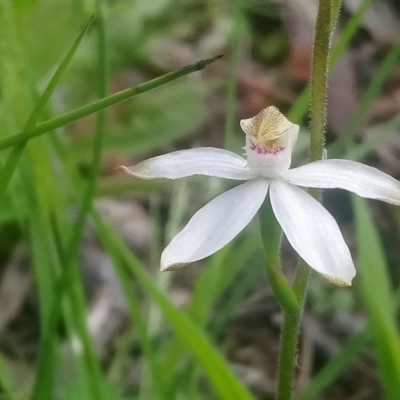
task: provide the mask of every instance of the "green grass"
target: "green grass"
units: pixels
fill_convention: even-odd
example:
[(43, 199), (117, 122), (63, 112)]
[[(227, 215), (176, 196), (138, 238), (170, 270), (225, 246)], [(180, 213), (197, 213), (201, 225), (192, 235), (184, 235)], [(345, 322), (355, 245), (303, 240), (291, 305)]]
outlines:
[[(19, 372), (8, 368), (6, 351), (0, 359), (0, 394), (9, 400), (106, 399), (116, 400), (225, 399), (257, 399), (235, 374), (224, 353), (224, 336), (237, 309), (258, 282), (267, 287), (261, 241), (257, 232), (246, 231), (230, 245), (206, 260), (194, 283), (190, 298), (183, 308), (175, 307), (169, 298), (172, 275), (158, 275), (158, 259), (165, 241), (185, 223), (194, 206), (187, 191), (198, 189), (184, 182), (174, 185), (170, 182), (138, 182), (126, 177), (101, 175), (103, 161), (109, 153), (139, 157), (191, 145), (193, 135), (205, 122), (215, 123), (209, 101), (216, 92), (223, 91), (227, 103), (220, 138), (228, 148), (238, 149), (236, 110), (239, 104), (237, 85), (243, 50), (252, 38), (248, 13), (263, 7), (260, 2), (224, 1), (214, 7), (199, 2), (149, 0), (145, 3), (98, 0), (92, 10), (88, 1), (22, 1), (0, 0), (0, 204), (0, 229), (6, 238), (9, 224), (17, 229), (28, 250), (28, 264), (33, 276), (39, 316), (40, 340), (39, 358), (31, 363), (33, 384), (21, 390)], [(364, 202), (354, 199), (357, 276), (353, 297), (360, 300), (359, 311), (368, 317), (368, 327), (346, 342), (340, 351), (311, 381), (297, 399), (317, 399), (327, 386), (334, 384), (368, 344), (372, 345), (377, 362), (376, 369), (387, 399), (396, 399), (400, 389), (400, 346), (394, 289), (379, 233)], [(79, 268), (78, 251), (87, 223), (92, 224), (103, 249), (110, 258), (127, 304), (128, 325), (117, 341), (115, 350), (107, 364), (99, 360), (87, 323), (88, 304)], [(343, 138), (332, 143), (327, 155), (362, 161), (387, 139), (399, 125), (399, 115), (383, 123), (364, 141), (355, 140), (398, 60), (400, 48), (398, 44), (388, 51), (373, 79), (360, 98), (359, 105)], [(150, 265), (141, 262), (93, 206), (96, 197), (120, 195), (136, 196), (149, 205), (155, 228)], [(156, 55), (152, 49), (153, 41), (165, 36), (175, 43), (193, 40), (212, 21), (229, 44), (225, 64), (212, 64), (221, 58), (210, 52), (194, 59), (205, 59), (180, 68), (161, 53)], [(332, 53), (331, 69), (351, 43), (371, 2), (366, 0), (341, 30)], [(295, 121), (302, 121), (308, 109), (307, 88), (292, 107), (289, 116)], [(120, 70), (146, 72), (116, 93), (116, 78)], [(143, 371), (138, 387), (128, 392), (125, 387), (127, 370), (133, 366)], [(74, 138), (71, 133), (81, 119), (95, 115), (95, 121), (84, 120), (84, 135)], [(269, 3), (264, 16), (277, 22), (279, 14)], [(62, 375), (66, 348), (71, 357), (70, 373)], [(205, 204), (206, 196), (199, 190), (194, 197), (196, 205)], [(210, 77), (206, 84), (194, 73), (203, 69)], [(91, 17), (95, 13), (92, 24), (82, 29)], [(71, 218), (71, 209), (77, 210), (75, 218)], [(335, 14), (341, 2), (335, 1)]]

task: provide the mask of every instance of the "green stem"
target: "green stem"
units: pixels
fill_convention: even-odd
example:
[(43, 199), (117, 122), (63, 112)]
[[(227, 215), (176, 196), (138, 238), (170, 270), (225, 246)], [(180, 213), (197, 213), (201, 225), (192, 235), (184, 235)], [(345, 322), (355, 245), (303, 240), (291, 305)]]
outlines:
[[(312, 65), (311, 88), (311, 116), (310, 139), (310, 161), (314, 161), (322, 159), (324, 147), (324, 133), (326, 117), (326, 111), (325, 107), (331, 31), (332, 23), (332, 7), (331, 0), (320, 0), (316, 24)], [(294, 367), (297, 354), (297, 346), (299, 325), (306, 294), (308, 279), (310, 272), (309, 268), (304, 261), (300, 261), (292, 287), (300, 308), (298, 311), (284, 311), (284, 319), (282, 331), (277, 400), (290, 400), (292, 396), (292, 384), (294, 372)], [(319, 199), (321, 193), (315, 190), (310, 192), (315, 198)]]
[(306, 263), (302, 260), (301, 260), (298, 267), (292, 289), (299, 306), (297, 310), (291, 311), (284, 310), (284, 320), (282, 328), (279, 369), (279, 376), (277, 400), (290, 400), (292, 393), (292, 384), (294, 371), (294, 367), (297, 354), (298, 333), (299, 329), (300, 321), (304, 304), (308, 279), (310, 273), (310, 269)]
[(330, 28), (331, 24), (331, 0), (320, 0), (315, 32), (314, 47), (312, 65), (311, 88), (311, 114), (310, 137), (310, 162), (322, 159), (324, 144), (324, 135), (326, 116), (326, 110), (325, 106), (328, 68), (331, 32)]
[[(343, 54), (349, 46), (349, 44), (363, 20), (363, 16), (371, 4), (372, 0), (362, 0), (362, 2), (356, 11), (350, 18), (345, 26), (342, 30), (332, 50), (330, 60), (330, 66), (329, 70), (332, 71)], [(308, 85), (303, 91), (292, 106), (287, 116), (290, 121), (295, 123), (299, 123), (307, 112), (309, 103), (308, 101), (310, 94), (310, 86)], [(337, 14), (331, 25), (334, 28), (338, 14)]]
[(48, 102), (59, 81), (64, 74), (92, 21), (93, 16), (89, 21), (85, 28), (78, 37), (56, 71), (29, 117), (23, 129), (17, 138), (16, 143), (6, 161), (0, 172), (0, 204), (2, 203), (5, 197), (8, 186), (15, 171), (28, 141), (32, 130), (35, 126)]
[[(68, 253), (71, 257), (75, 257), (81, 238), (82, 233), (85, 225), (87, 216), (91, 206), (93, 198), (97, 189), (97, 182), (101, 166), (102, 152), (104, 142), (106, 119), (106, 111), (102, 110), (97, 113), (96, 129), (89, 180), (76, 221), (68, 248)], [(96, 11), (98, 43), (98, 93), (100, 98), (105, 98), (107, 94), (108, 72), (106, 41), (106, 36), (104, 14), (102, 0), (96, 0)]]
[[(189, 74), (203, 69), (210, 64), (220, 59), (223, 55), (219, 55), (214, 57), (200, 61), (184, 67), (180, 70), (169, 73), (132, 88), (127, 89), (107, 97), (99, 100), (58, 117), (37, 125), (30, 131), (27, 139), (31, 139), (38, 136), (66, 125), (72, 122), (105, 109), (116, 104), (169, 83)], [(21, 133), (22, 132), (9, 136), (0, 140), (0, 150), (16, 145), (20, 139)]]
[[(93, 150), (93, 154), (89, 181), (83, 197), (81, 207), (68, 244), (65, 265), (66, 265), (65, 272), (69, 281), (67, 288), (74, 314), (75, 329), (83, 345), (83, 359), (91, 386), (92, 398), (98, 400), (105, 400), (101, 370), (86, 321), (86, 302), (78, 265), (76, 259), (78, 248), (86, 222), (87, 216), (91, 207), (93, 198), (96, 192), (97, 185), (97, 181), (100, 169), (105, 130), (106, 120), (105, 110), (101, 110), (97, 115), (95, 142)], [(99, 97), (104, 98), (107, 93), (108, 74), (106, 32), (104, 12), (105, 5), (102, 0), (96, 0), (96, 22), (98, 41), (98, 77)]]
[(265, 253), (265, 265), (268, 281), (275, 296), (282, 308), (287, 312), (293, 312), (299, 310), (299, 305), (292, 289), (281, 269), (280, 248), (282, 233), (281, 228), (273, 212), (269, 197), (267, 197), (259, 212), (259, 223), (261, 236)]

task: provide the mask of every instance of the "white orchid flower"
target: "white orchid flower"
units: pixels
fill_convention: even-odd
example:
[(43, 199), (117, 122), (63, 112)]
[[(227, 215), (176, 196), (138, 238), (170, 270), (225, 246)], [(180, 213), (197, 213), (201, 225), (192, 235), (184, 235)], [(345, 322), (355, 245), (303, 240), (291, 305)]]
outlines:
[(316, 188), (339, 188), (348, 190), (362, 197), (380, 200), (400, 206), (400, 183), (388, 175), (374, 168), (352, 161), (335, 159), (317, 161), (290, 170), (292, 150), (297, 140), (299, 126), (291, 123), (274, 107), (268, 107), (252, 118), (241, 120), (240, 124), (246, 136), (245, 154), (248, 160), (227, 150), (215, 148), (197, 148), (174, 152), (144, 161), (132, 167), (120, 167), (124, 172), (141, 179), (177, 179), (194, 175), (204, 175), (246, 182), (221, 194), (195, 213), (185, 228), (176, 235), (161, 255), (161, 270), (175, 270), (213, 254), (226, 245), (248, 225), (262, 205), (268, 192), (274, 213), (292, 247), (309, 266), (337, 285), (350, 285), (355, 274), (355, 270), (349, 249), (334, 218), (319, 202), (298, 186)]

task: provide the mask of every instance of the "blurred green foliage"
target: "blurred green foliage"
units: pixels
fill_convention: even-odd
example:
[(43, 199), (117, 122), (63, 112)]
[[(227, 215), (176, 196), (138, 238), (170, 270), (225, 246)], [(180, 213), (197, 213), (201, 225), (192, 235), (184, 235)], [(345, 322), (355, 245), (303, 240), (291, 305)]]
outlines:
[[(172, 150), (201, 137), (200, 133), (211, 134), (214, 143), (224, 143), (224, 135), (235, 150), (241, 146), (235, 112), (238, 107), (238, 53), (247, 39), (253, 43), (253, 55), (265, 64), (279, 62), (288, 51), (288, 41), (276, 6), (270, 2), (162, 0), (131, 1), (57, 0), (0, 0), (0, 134), (2, 139), (22, 129), (70, 46), (98, 6), (104, 7), (106, 62), (99, 66), (99, 19), (91, 26), (38, 122), (43, 122), (97, 100), (100, 83), (106, 84), (110, 93), (143, 83), (203, 58), (215, 56), (200, 40), (207, 27), (215, 26), (216, 43), (221, 42), (229, 62), (217, 67), (204, 79), (194, 75), (146, 93), (107, 110), (103, 144), (94, 133), (102, 128), (89, 117), (31, 140), (24, 150), (0, 208), (1, 265), (5, 266), (16, 245), (22, 241), (28, 250), (28, 265), (34, 277), (40, 334), (38, 358), (33, 362), (19, 349), (2, 348), (3, 359), (0, 363), (0, 383), (2, 394), (6, 399), (133, 399), (255, 399), (236, 376), (218, 349), (229, 322), (240, 304), (258, 280), (264, 284), (261, 243), (254, 231), (245, 232), (234, 243), (207, 260), (195, 284), (190, 302), (184, 310), (176, 308), (168, 298), (168, 292), (154, 272), (149, 272), (91, 206), (87, 209), (98, 236), (113, 263), (128, 305), (130, 325), (119, 339), (109, 364), (103, 365), (97, 360), (85, 321), (87, 311), (73, 238), (81, 239), (81, 233), (71, 218), (71, 211), (93, 201), (92, 193), (85, 200), (86, 186), (92, 184), (97, 196), (139, 195), (148, 192), (179, 203), (179, 196), (169, 196), (175, 188), (159, 183), (138, 183), (127, 177), (114, 176), (112, 171), (96, 180), (84, 172), (94, 167), (93, 148), (98, 146), (104, 158), (111, 155), (134, 160)], [(370, 323), (357, 350), (339, 354), (327, 364), (328, 378), (311, 380), (308, 400), (314, 398), (342, 372), (372, 337), (377, 349), (378, 365), (386, 391), (393, 396), (397, 384), (390, 381), (391, 367), (399, 357), (391, 293), (377, 296), (375, 283), (381, 282), (381, 290), (387, 291), (387, 284), (377, 279), (391, 280), (382, 256), (361, 274), (374, 274), (376, 281), (363, 280), (359, 292), (328, 287), (318, 279), (313, 279), (309, 299), (311, 312), (325, 317), (336, 310), (349, 310), (361, 299)], [(358, 161), (370, 154), (394, 132), (399, 123), (397, 116), (379, 126), (376, 133), (363, 142), (338, 138), (329, 146), (329, 157), (345, 155)], [(383, 248), (368, 217), (368, 210), (361, 204), (355, 204), (359, 257), (366, 266)], [(358, 109), (353, 130), (361, 124), (398, 61), (398, 44), (387, 54), (377, 75), (367, 89)], [(365, 0), (346, 26), (334, 52), (335, 60), (349, 47), (369, 2)], [(159, 309), (174, 331), (163, 328), (154, 333), (148, 328), (148, 307)], [(126, 388), (127, 364), (146, 372), (140, 387)], [(304, 121), (294, 162), (303, 163), (307, 154), (307, 125)], [(294, 104), (290, 113), (296, 121), (303, 121), (308, 107), (307, 92)], [(30, 379), (25, 379), (23, 369), (11, 366), (16, 354), (28, 365)], [(270, 29), (258, 35), (255, 20), (268, 21)], [(197, 204), (205, 203), (204, 190), (194, 188)], [(194, 210), (188, 200), (179, 212), (184, 217)], [(164, 202), (159, 201), (160, 221), (168, 219)], [(225, 130), (216, 106), (227, 110)], [(12, 151), (2, 150), (0, 162), (3, 167)], [(109, 79), (100, 80), (102, 67), (109, 70)], [(137, 292), (133, 280), (143, 289)], [(65, 356), (65, 345), (72, 360)], [(381, 327), (380, 316), (386, 319)]]

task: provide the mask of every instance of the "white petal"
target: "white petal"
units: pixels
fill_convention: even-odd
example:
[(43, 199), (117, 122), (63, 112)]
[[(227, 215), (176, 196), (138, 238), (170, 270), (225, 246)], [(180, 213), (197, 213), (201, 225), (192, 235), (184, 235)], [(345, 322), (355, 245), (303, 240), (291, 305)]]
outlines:
[(359, 163), (347, 160), (324, 160), (315, 162), (287, 171), (284, 176), (285, 180), (293, 184), (301, 186), (317, 188), (338, 188), (345, 189), (365, 198), (377, 199), (391, 204), (400, 205), (400, 182), (375, 168)]
[(229, 179), (240, 180), (248, 180), (253, 178), (257, 175), (247, 168), (245, 159), (232, 152), (221, 149), (209, 147), (210, 148), (196, 148), (188, 150), (177, 151), (149, 159), (131, 167), (127, 167), (121, 166), (120, 169), (135, 177), (143, 179), (176, 179), (196, 175), (204, 175)]
[(290, 244), (303, 260), (311, 267), (325, 276), (334, 283), (341, 285), (350, 285), (355, 273), (354, 265), (348, 248), (337, 224), (333, 217), (322, 205), (303, 190), (278, 179), (272, 181), (270, 191), (271, 203), (275, 214)]
[(185, 266), (190, 263), (200, 260), (216, 252), (227, 244), (240, 232), (248, 225), (261, 206), (268, 191), (269, 184), (267, 180), (261, 179), (256, 179), (240, 185), (218, 196), (198, 211), (192, 218), (183, 230), (174, 237), (171, 242), (164, 250), (161, 257), (161, 270), (171, 270), (178, 269)]

